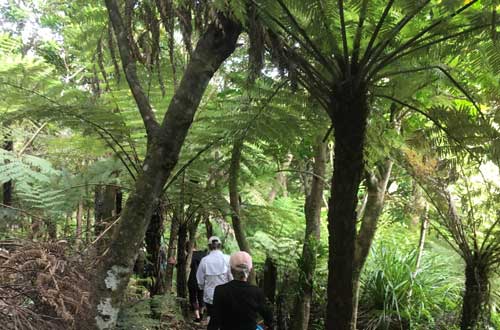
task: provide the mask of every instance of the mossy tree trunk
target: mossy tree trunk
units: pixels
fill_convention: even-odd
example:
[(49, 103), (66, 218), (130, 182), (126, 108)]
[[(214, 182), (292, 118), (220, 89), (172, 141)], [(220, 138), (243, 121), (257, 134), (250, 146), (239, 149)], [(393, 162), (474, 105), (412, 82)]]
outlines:
[(121, 60), (127, 81), (144, 123), (148, 139), (146, 156), (129, 197), (122, 212), (121, 219), (117, 224), (107, 250), (96, 270), (92, 294), (95, 314), (94, 323), (89, 329), (114, 329), (137, 254), (141, 246), (152, 215), (154, 206), (158, 203), (165, 184), (171, 172), (177, 163), (180, 151), (204, 92), (214, 73), (228, 56), (234, 51), (237, 39), (242, 30), (240, 25), (222, 14), (218, 14), (217, 22), (210, 24), (202, 34), (188, 63), (182, 79), (170, 103), (162, 123), (157, 122), (149, 100), (141, 85), (136, 70), (135, 60), (130, 47), (130, 39), (116, 0), (105, 0), (107, 10), (116, 35)]

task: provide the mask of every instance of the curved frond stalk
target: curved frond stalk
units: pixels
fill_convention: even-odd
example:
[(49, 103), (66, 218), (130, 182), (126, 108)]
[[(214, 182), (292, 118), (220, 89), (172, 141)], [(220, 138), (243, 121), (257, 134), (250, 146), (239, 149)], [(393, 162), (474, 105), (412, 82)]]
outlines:
[[(451, 14), (441, 18), (436, 21), (432, 23), (393, 51), (380, 60), (380, 61), (371, 71), (368, 76), (372, 77), (378, 72), (382, 69), (396, 56), (403, 51), (404, 51), (416, 43), (420, 38), (440, 25), (452, 19), (456, 16), (460, 14), (480, 0), (470, 0), (463, 6)], [(378, 62), (378, 57), (374, 59)]]

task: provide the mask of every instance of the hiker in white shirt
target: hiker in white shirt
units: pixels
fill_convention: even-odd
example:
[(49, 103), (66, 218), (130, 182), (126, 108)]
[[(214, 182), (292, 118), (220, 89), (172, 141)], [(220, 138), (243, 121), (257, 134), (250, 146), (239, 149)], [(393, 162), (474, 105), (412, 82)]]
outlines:
[(208, 316), (210, 317), (213, 311), (213, 300), (215, 287), (227, 283), (233, 279), (229, 263), (229, 256), (222, 253), (221, 248), (222, 247), (220, 239), (215, 236), (211, 236), (208, 241), (209, 254), (202, 259), (199, 265), (196, 275), (199, 288), (204, 291), (203, 299), (206, 305)]

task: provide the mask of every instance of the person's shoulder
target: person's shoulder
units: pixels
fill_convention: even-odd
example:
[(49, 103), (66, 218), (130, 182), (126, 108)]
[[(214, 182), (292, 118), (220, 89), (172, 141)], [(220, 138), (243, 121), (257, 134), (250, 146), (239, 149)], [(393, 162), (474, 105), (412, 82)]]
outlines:
[(226, 282), (228, 283), (221, 284), (216, 286), (215, 288), (215, 292), (217, 293), (224, 292), (228, 290), (230, 286), (230, 282)]

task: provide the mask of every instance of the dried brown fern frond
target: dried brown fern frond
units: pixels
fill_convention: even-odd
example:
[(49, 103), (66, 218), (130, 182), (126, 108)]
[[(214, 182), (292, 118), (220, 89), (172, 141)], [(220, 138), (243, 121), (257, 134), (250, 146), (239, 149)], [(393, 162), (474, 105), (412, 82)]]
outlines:
[(27, 242), (4, 258), (0, 260), (0, 314), (0, 323), (9, 325), (7, 329), (40, 329), (74, 329), (76, 324), (89, 315), (89, 283), (84, 266), (82, 261), (68, 255), (65, 242), (53, 243), (39, 243)]

